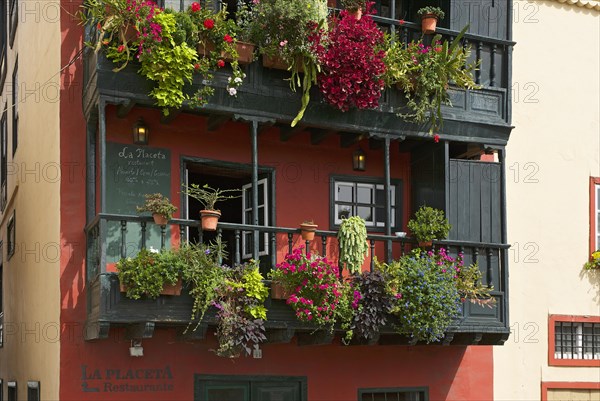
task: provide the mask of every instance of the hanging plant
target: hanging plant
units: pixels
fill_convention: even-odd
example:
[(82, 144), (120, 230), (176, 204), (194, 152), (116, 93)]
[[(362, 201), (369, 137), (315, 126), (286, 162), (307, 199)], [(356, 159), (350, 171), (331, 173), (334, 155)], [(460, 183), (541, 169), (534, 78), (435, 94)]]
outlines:
[[(344, 10), (340, 14), (340, 18), (334, 16), (330, 21), (330, 29), (325, 40), (325, 44), (318, 55), (321, 66), (321, 72), (318, 76), (318, 85), (326, 101), (341, 111), (346, 111), (353, 107), (360, 109), (371, 109), (377, 107), (384, 85), (383, 75), (386, 69), (383, 59), (385, 55), (384, 46), (384, 35), (370, 15), (357, 19)], [(367, 13), (373, 13), (372, 2), (367, 4)]]
[(365, 222), (360, 216), (353, 216), (346, 219), (343, 219), (338, 232), (338, 240), (340, 248), (340, 254), (339, 261), (341, 266), (345, 265), (349, 272), (353, 274), (360, 272), (364, 260), (368, 252), (367, 234)]

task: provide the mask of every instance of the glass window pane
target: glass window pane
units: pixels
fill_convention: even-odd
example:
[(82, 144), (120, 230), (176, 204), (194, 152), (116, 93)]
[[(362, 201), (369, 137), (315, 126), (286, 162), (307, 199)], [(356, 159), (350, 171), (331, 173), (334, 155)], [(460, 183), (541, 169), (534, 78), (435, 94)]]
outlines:
[(357, 212), (358, 216), (362, 217), (366, 222), (373, 222), (373, 209), (369, 207), (365, 207), (359, 206), (361, 207), (357, 207)]
[(346, 202), (354, 202), (353, 193), (353, 186), (345, 184), (339, 184), (337, 190), (337, 195), (338, 195), (336, 200)]
[(357, 202), (360, 203), (368, 204), (372, 204), (374, 203), (373, 196), (373, 190), (372, 186), (367, 186), (359, 184), (357, 187)]
[(265, 192), (265, 185), (259, 183), (258, 188), (258, 204), (260, 205), (264, 205), (265, 195), (264, 190)]
[(245, 388), (209, 388), (207, 391), (207, 401), (247, 401), (247, 392)]
[(250, 188), (246, 188), (248, 189), (245, 189), (245, 193), (244, 195), (245, 199), (244, 204), (245, 204), (245, 208), (252, 208), (252, 191)]
[(339, 220), (350, 217), (352, 214), (352, 210), (351, 206), (345, 205), (336, 205), (336, 215), (338, 220)]
[(261, 225), (265, 225), (265, 210), (264, 206), (258, 208), (258, 220), (259, 220), (258, 224)]

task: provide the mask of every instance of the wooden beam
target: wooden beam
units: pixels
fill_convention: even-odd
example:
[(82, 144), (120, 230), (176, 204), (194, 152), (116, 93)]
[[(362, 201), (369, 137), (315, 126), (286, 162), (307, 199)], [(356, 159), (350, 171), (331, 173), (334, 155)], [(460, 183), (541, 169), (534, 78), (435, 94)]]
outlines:
[(357, 134), (344, 134), (340, 135), (340, 145), (342, 148), (346, 148), (350, 147), (355, 144), (361, 139), (361, 135)]
[(99, 322), (86, 322), (84, 329), (84, 340), (89, 341), (103, 339), (107, 339), (109, 334), (110, 327), (110, 323), (101, 321)]
[(322, 142), (327, 138), (336, 133), (336, 131), (330, 130), (321, 129), (313, 128), (314, 129), (310, 129), (311, 135), (311, 144), (314, 145), (318, 145)]
[(161, 114), (160, 123), (166, 125), (170, 124), (181, 112), (181, 109), (169, 109), (169, 113), (166, 117), (164, 114)]
[(117, 117), (120, 118), (125, 118), (129, 113), (135, 105), (137, 103), (132, 99), (127, 99), (129, 100), (125, 101), (117, 106)]
[(126, 326), (125, 337), (128, 340), (149, 338), (153, 337), (155, 326), (155, 322), (143, 322), (137, 323), (130, 324)]
[(213, 114), (208, 118), (207, 123), (207, 131), (212, 132), (213, 132), (221, 128), (226, 122), (230, 120), (231, 116), (227, 115), (217, 115)]
[(295, 329), (288, 327), (289, 328), (277, 329), (271, 329), (267, 330), (266, 336), (267, 338), (266, 343), (290, 343), (295, 333)]
[(297, 342), (298, 346), (317, 345), (327, 345), (332, 343), (334, 337), (334, 333), (328, 330), (318, 330), (314, 332), (307, 332), (297, 333)]
[(281, 127), (280, 128), (280, 141), (285, 142), (292, 138), (292, 137), (305, 130), (305, 127), (296, 125), (298, 126), (292, 127), (287, 127), (289, 126)]

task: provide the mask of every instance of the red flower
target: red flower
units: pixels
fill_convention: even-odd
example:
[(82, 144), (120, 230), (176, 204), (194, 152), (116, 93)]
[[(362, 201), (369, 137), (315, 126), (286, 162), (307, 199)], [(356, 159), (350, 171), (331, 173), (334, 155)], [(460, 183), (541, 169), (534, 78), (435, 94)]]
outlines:
[(194, 68), (196, 71), (200, 69), (200, 66), (197, 62), (195, 65), (194, 63)]
[(225, 34), (224, 37), (224, 41), (228, 43), (232, 43), (233, 39), (229, 34)]
[(436, 134), (432, 137), (434, 138), (434, 142), (437, 143), (438, 143), (440, 138), (438, 134)]
[(194, 12), (199, 12), (201, 9), (201, 5), (197, 2), (193, 2), (191, 5), (191, 11)]
[(97, 25), (97, 29), (100, 30), (102, 29), (102, 26), (100, 22), (98, 22)]
[(124, 45), (120, 45), (117, 49), (117, 52), (121, 53), (122, 52), (123, 52), (125, 48)]
[(209, 30), (214, 28), (214, 20), (210, 19), (206, 19), (203, 24), (206, 29), (210, 29)]
[(223, 60), (218, 60), (217, 64), (219, 68), (220, 67), (224, 67), (225, 63)]
[(404, 25), (405, 21), (406, 20), (400, 19), (399, 22), (400, 25)]

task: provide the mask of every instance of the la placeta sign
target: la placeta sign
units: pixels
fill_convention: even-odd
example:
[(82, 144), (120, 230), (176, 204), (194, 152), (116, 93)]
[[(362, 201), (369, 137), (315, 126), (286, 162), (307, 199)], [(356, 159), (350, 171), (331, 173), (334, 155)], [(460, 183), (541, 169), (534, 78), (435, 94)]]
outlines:
[(161, 368), (141, 368), (137, 369), (129, 368), (91, 368), (86, 365), (81, 365), (81, 387), (83, 392), (114, 392), (118, 393), (135, 392), (169, 392), (174, 391), (173, 375), (169, 364)]

